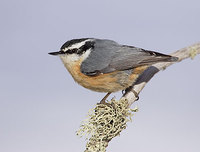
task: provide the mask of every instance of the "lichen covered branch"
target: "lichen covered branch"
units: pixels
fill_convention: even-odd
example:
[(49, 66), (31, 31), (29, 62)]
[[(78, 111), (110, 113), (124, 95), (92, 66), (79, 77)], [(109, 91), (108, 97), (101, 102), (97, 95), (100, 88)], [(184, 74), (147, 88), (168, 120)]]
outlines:
[(81, 137), (85, 135), (87, 140), (86, 148), (85, 152), (105, 152), (109, 142), (111, 139), (117, 136), (121, 133), (121, 131), (125, 129), (127, 125), (127, 122), (132, 120), (131, 117), (132, 117), (134, 112), (137, 112), (137, 108), (133, 109), (128, 108), (128, 104), (127, 100), (123, 99), (119, 101), (118, 101), (113, 98), (113, 99), (106, 104), (97, 104), (95, 108), (90, 111), (89, 115), (89, 119), (83, 122), (78, 131), (77, 130), (77, 135), (81, 136)]

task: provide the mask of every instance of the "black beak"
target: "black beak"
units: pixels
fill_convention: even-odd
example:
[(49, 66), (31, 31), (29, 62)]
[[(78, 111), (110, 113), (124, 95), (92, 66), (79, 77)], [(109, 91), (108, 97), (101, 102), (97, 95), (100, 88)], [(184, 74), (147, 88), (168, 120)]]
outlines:
[(51, 52), (47, 54), (53, 55), (57, 55), (62, 54), (60, 50), (59, 52)]

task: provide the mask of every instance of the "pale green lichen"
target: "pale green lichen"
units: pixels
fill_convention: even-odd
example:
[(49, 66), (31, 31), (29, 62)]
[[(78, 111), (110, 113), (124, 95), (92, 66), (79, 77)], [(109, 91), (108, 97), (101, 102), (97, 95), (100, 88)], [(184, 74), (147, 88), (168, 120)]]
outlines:
[(194, 59), (197, 54), (197, 48), (193, 47), (191, 47), (190, 50), (190, 55), (191, 59)]
[(114, 98), (106, 104), (97, 104), (95, 108), (89, 111), (88, 117), (90, 117), (84, 121), (77, 132), (77, 135), (83, 137), (81, 136), (86, 136), (87, 143), (85, 152), (105, 152), (108, 145), (108, 143), (111, 139), (120, 134), (121, 131), (127, 127), (127, 123), (128, 121), (132, 121), (131, 117), (133, 116), (133, 113), (138, 111), (138, 109), (137, 108), (133, 109), (127, 108), (128, 107), (128, 103), (126, 99), (121, 99), (120, 101), (116, 101)]

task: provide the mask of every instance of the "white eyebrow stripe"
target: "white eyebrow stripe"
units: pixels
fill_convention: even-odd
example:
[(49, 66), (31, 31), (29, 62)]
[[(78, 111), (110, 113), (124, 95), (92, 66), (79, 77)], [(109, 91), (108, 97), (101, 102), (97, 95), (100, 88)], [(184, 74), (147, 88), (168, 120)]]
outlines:
[(84, 45), (87, 41), (91, 41), (93, 39), (87, 39), (87, 40), (74, 44), (71, 46), (63, 49), (64, 53), (65, 52), (70, 49), (74, 49), (77, 48), (77, 49)]

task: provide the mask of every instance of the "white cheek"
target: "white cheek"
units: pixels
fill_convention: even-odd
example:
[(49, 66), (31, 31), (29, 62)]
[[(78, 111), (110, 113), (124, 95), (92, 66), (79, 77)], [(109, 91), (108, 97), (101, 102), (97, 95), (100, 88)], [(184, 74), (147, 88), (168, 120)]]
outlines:
[(87, 57), (88, 59), (89, 54), (90, 56), (91, 50), (91, 49), (87, 50), (81, 57), (82, 61), (84, 61)]
[(80, 59), (80, 56), (76, 54), (67, 54), (69, 55), (65, 54), (67, 55), (60, 55), (60, 57), (65, 66), (67, 66), (68, 67), (73, 65), (73, 63), (74, 63)]
[(73, 64), (80, 60), (83, 61), (90, 55), (91, 51), (91, 49), (88, 50), (80, 56), (81, 55), (75, 54), (68, 54), (60, 55), (60, 57), (62, 61), (65, 65), (65, 66), (69, 67), (73, 66)]

